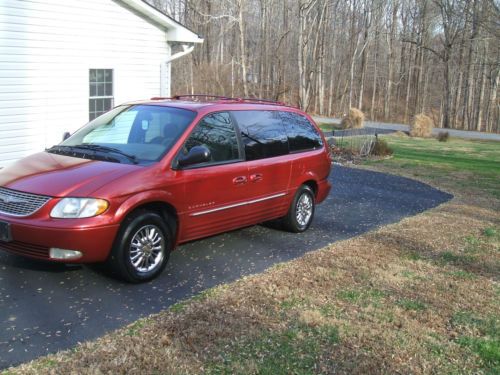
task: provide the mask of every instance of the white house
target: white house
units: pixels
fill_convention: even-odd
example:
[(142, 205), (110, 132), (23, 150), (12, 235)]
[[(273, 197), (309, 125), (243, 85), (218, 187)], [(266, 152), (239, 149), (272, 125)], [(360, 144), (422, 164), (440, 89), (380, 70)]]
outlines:
[[(204, 42), (198, 35), (141, 0), (0, 0), (0, 168), (20, 158), (60, 142), (65, 131), (74, 131), (90, 120), (114, 106), (126, 101), (170, 95), (170, 61), (191, 52), (196, 44)], [(172, 55), (172, 48), (182, 51)]]

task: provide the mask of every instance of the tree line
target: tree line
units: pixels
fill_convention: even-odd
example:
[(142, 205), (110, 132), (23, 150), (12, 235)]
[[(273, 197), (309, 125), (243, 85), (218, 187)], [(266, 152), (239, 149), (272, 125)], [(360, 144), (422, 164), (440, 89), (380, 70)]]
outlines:
[(409, 123), (418, 113), (426, 113), (439, 127), (500, 132), (499, 116), (500, 104), (498, 96), (500, 59), (500, 8), (497, 0), (148, 0), (155, 6), (202, 36), (205, 42), (188, 57), (173, 63), (173, 91), (177, 93), (206, 93), (230, 96), (267, 98), (287, 102), (319, 115), (340, 117), (352, 107), (358, 108), (373, 120)]

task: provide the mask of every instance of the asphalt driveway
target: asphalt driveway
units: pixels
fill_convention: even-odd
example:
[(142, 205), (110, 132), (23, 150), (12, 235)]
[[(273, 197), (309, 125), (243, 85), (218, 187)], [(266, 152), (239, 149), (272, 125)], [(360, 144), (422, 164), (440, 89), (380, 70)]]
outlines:
[(69, 267), (32, 261), (0, 252), (0, 369), (33, 359), (39, 356), (75, 346), (79, 342), (95, 338), (147, 315), (158, 312), (181, 300), (210, 287), (237, 279), (244, 275), (261, 272), (276, 263), (290, 260), (335, 241), (345, 239), (424, 211), (451, 199), (450, 195), (413, 180), (390, 175), (335, 166), (330, 179), (334, 185), (331, 195), (317, 210), (315, 220), (309, 231), (300, 235), (287, 233), (261, 226), (256, 226), (183, 245), (174, 252), (165, 273), (158, 279), (144, 285), (130, 285), (113, 280), (94, 269), (84, 266)]

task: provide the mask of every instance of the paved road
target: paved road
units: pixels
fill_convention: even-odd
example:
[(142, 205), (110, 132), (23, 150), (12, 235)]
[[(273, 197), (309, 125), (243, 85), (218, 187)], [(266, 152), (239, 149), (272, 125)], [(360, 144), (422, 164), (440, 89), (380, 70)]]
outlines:
[[(484, 133), (483, 132), (469, 131), (458, 130), (452, 129), (434, 128), (432, 132), (435, 135), (443, 131), (449, 131), (450, 136), (454, 137), (467, 139), (488, 140), (500, 141), (500, 134)], [(409, 131), (409, 126), (404, 124), (384, 123), (379, 122), (365, 121), (365, 127), (381, 129), (385, 130), (404, 131)], [(314, 120), (318, 122), (327, 123), (340, 123), (341, 119), (334, 118), (330, 118), (314, 116)]]
[(69, 267), (26, 260), (0, 251), (0, 369), (36, 358), (42, 355), (75, 346), (79, 342), (95, 338), (144, 316), (161, 311), (176, 302), (215, 285), (237, 279), (244, 275), (261, 272), (275, 263), (290, 260), (335, 241), (355, 236), (379, 226), (398, 221), (403, 217), (416, 214), (449, 200), (451, 196), (422, 183), (396, 176), (335, 166), (331, 178), (335, 188), (325, 203), (318, 207), (314, 223), (308, 232), (298, 235), (256, 226), (183, 245), (173, 253), (165, 273), (155, 281), (141, 285), (129, 285), (111, 279), (92, 268), (84, 266)]

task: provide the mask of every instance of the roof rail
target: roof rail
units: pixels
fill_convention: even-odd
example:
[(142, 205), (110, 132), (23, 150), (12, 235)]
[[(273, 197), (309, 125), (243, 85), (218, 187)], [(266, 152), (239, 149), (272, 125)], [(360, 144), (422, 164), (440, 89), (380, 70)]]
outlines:
[(284, 106), (289, 106), (283, 102), (266, 99), (256, 98), (235, 98), (223, 96), (206, 94), (187, 94), (183, 95), (175, 95), (171, 97), (154, 97), (150, 100), (179, 100), (193, 98), (197, 99), (200, 98), (214, 99), (219, 102), (224, 103), (247, 103), (262, 104)]
[(212, 98), (222, 100), (232, 100), (232, 98), (230, 98), (223, 96), (199, 94), (188, 94), (184, 95), (175, 95), (171, 97), (153, 97), (149, 100), (181, 100), (187, 98)]
[(257, 103), (264, 104), (276, 105), (283, 106), (288, 106), (283, 102), (266, 99), (256, 98), (237, 98), (238, 101), (245, 102)]
[(224, 96), (213, 95), (207, 94), (188, 94), (184, 95), (176, 95), (172, 97), (172, 99), (177, 100), (179, 100), (183, 98), (212, 98), (220, 100), (232, 100), (232, 98)]

